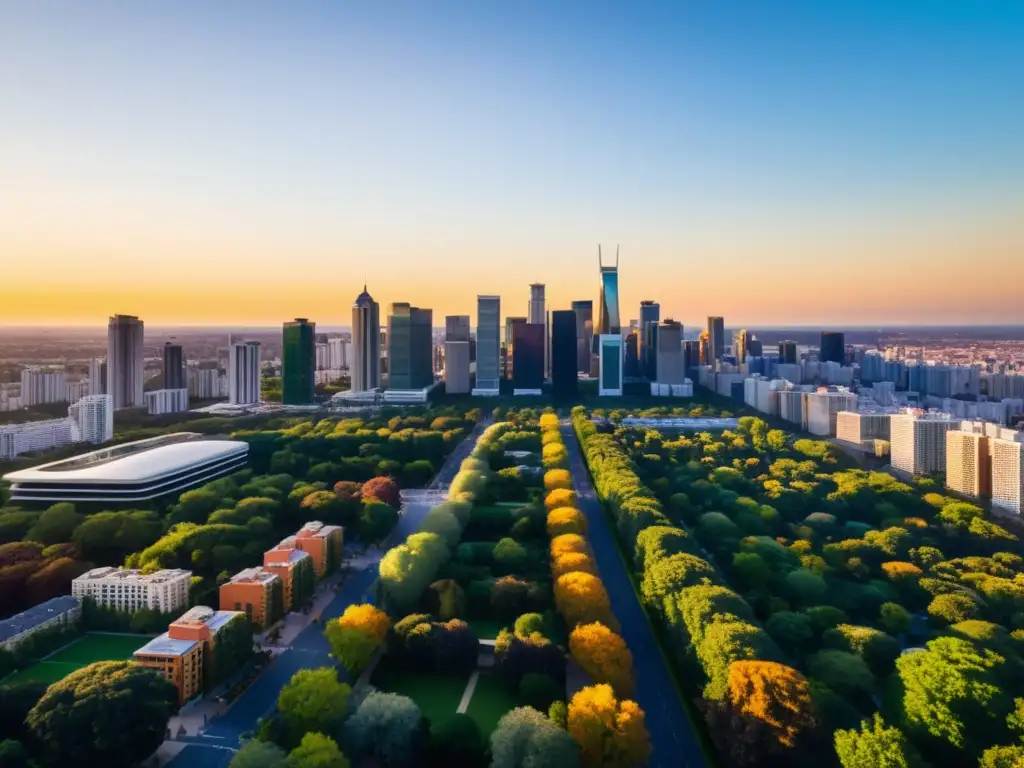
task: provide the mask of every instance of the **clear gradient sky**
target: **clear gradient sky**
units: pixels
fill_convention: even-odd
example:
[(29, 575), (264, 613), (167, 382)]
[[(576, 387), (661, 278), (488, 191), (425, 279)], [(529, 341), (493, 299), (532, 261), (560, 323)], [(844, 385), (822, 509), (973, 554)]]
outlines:
[(546, 282), (552, 310), (598, 293), (596, 243), (621, 244), (622, 317), (629, 320), (641, 298), (660, 300), (662, 312), (692, 323), (717, 313), (738, 324), (1024, 323), (1024, 2), (1017, 0), (658, 2), (279, 2), (179, 0), (172, 2), (0, 2), (0, 324), (101, 323), (113, 312), (136, 313), (152, 324), (271, 324), (302, 315), (327, 325), (346, 324), (365, 275), (374, 298), (433, 307), (437, 326), (445, 314), (475, 314), (476, 293), (501, 293), (504, 314), (526, 314), (529, 282)]

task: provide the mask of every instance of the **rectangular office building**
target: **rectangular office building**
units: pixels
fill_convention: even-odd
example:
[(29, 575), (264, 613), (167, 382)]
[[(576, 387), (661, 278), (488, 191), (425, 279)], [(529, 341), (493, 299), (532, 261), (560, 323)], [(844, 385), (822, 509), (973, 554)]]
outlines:
[(433, 385), (432, 332), (432, 310), (419, 308), (403, 302), (392, 304), (387, 327), (389, 379), (388, 388), (392, 390), (423, 390)]
[(513, 384), (515, 393), (534, 393), (539, 394), (542, 390), (544, 375), (545, 349), (545, 323), (523, 323), (513, 326)]
[(552, 312), (552, 394), (557, 398), (569, 398), (577, 395), (577, 367), (578, 355), (576, 329), (577, 317), (572, 309)]
[(500, 297), (495, 295), (479, 295), (477, 306), (476, 351), (476, 385), (472, 394), (483, 395), (497, 395), (499, 390), (501, 342), (500, 305)]
[(600, 396), (621, 396), (623, 392), (622, 386), (623, 376), (623, 340), (620, 334), (601, 334), (598, 338), (599, 362), (599, 385), (598, 392)]

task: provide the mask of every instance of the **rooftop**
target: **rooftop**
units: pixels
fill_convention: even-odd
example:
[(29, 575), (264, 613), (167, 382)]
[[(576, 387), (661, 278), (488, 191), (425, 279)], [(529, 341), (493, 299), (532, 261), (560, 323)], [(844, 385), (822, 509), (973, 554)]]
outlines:
[(187, 578), (191, 577), (191, 572), (183, 569), (166, 569), (149, 574), (143, 574), (139, 569), (127, 569), (108, 566), (93, 569), (79, 576), (76, 580), (110, 579), (131, 580), (157, 584), (183, 577)]
[(30, 630), (51, 619), (79, 607), (79, 598), (66, 595), (53, 598), (7, 619), (0, 621), (0, 642), (4, 642), (11, 638)]
[(240, 571), (230, 579), (230, 583), (257, 583), (264, 584), (280, 577), (276, 574), (257, 566)]
[(165, 632), (134, 652), (134, 656), (147, 655), (172, 656), (181, 656), (196, 646), (197, 640), (187, 640), (173, 639)]
[(236, 611), (217, 611), (204, 606), (196, 606), (174, 621), (171, 625), (206, 625), (214, 634), (240, 613)]
[[(327, 537), (333, 532), (337, 530), (341, 530), (341, 526), (331, 525), (326, 525), (319, 521), (309, 521), (298, 531), (297, 535), (306, 538), (311, 536), (319, 538)], [(293, 541), (295, 537), (291, 537)]]
[(198, 433), (176, 433), (171, 435), (128, 443), (87, 453), (80, 456), (10, 473), (3, 478), (10, 483), (39, 483), (56, 484), (89, 483), (127, 484), (146, 482), (199, 465), (247, 453), (248, 445), (242, 441), (219, 440), (202, 440)]

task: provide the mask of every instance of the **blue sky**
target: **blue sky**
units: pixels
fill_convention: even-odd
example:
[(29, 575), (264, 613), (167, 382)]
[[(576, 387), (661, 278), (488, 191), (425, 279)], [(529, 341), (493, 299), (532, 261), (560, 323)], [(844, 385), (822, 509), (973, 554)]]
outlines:
[(0, 228), (0, 262), (11, 264), (0, 291), (0, 322), (97, 321), (112, 311), (139, 311), (162, 321), (270, 322), (297, 314), (340, 323), (366, 275), (381, 302), (409, 300), (442, 313), (470, 312), (475, 293), (501, 292), (510, 315), (526, 304), (528, 282), (547, 281), (553, 309), (597, 293), (596, 243), (623, 243), (623, 318), (641, 298), (653, 298), (686, 322), (717, 313), (740, 322), (1024, 322), (1018, 287), (1024, 278), (1024, 2), (753, 2), (738, 3), (344, 2), (0, 3), (0, 176), (0, 208), (13, 214)]

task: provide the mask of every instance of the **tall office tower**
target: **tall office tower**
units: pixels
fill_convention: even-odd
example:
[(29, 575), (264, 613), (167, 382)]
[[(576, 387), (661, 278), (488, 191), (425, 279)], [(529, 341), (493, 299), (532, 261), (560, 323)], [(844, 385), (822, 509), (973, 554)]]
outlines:
[(501, 375), (500, 365), (501, 353), (500, 295), (477, 295), (476, 357), (476, 383), (474, 394), (498, 394)]
[(116, 315), (109, 318), (108, 326), (107, 367), (107, 393), (112, 396), (114, 409), (143, 406), (144, 363), (143, 348), (144, 324), (138, 317), (127, 315)]
[(381, 333), (379, 313), (379, 304), (370, 296), (364, 284), (364, 290), (357, 298), (353, 306), (352, 315), (352, 337), (353, 353), (351, 383), (351, 391), (358, 392), (372, 390), (381, 387)]
[(725, 335), (724, 318), (720, 317), (709, 316), (707, 319), (707, 329), (710, 358), (708, 364), (713, 364), (713, 361), (719, 361), (723, 357), (725, 350)]
[(700, 332), (698, 339), (698, 364), (702, 366), (709, 366), (713, 364), (713, 359), (711, 350), (709, 333), (705, 330)]
[(660, 305), (654, 301), (642, 300), (640, 306), (639, 328), (640, 332), (640, 354), (641, 374), (650, 380), (655, 380), (655, 363), (654, 358), (657, 348), (653, 337), (656, 332), (657, 326), (660, 319)]
[(229, 351), (228, 378), (228, 393), (229, 403), (242, 405), (247, 404), (254, 404), (260, 402), (261, 392), (261, 350), (259, 342), (255, 341), (232, 342)]
[(432, 310), (415, 307), (406, 302), (392, 303), (387, 323), (389, 379), (388, 388), (392, 390), (421, 390), (431, 386), (434, 382), (432, 367)]
[(69, 407), (68, 415), (77, 425), (81, 436), (81, 440), (97, 444), (113, 440), (113, 399), (111, 395), (100, 395), (90, 395), (81, 399)]
[(808, 430), (813, 434), (821, 436), (836, 436), (837, 414), (842, 411), (855, 411), (857, 406), (857, 396), (845, 389), (821, 390), (807, 394), (807, 414)]
[(956, 492), (977, 498), (991, 496), (992, 473), (989, 437), (981, 434), (956, 429), (946, 432), (946, 487)]
[(552, 395), (556, 398), (571, 398), (577, 394), (578, 356), (577, 333), (577, 315), (575, 310), (559, 310), (552, 313), (552, 352), (551, 357), (552, 379)]
[(746, 358), (749, 353), (750, 335), (746, 329), (741, 329), (737, 334), (735, 341), (735, 353), (737, 364), (740, 365), (744, 364)]
[(549, 371), (549, 362), (548, 339), (550, 333), (546, 308), (546, 290), (544, 284), (536, 283), (530, 285), (530, 299), (528, 307), (528, 323), (544, 326), (545, 349), (544, 374), (546, 378)]
[(163, 349), (163, 369), (164, 389), (185, 389), (187, 386), (182, 345), (167, 341)]
[(305, 405), (312, 404), (314, 400), (315, 384), (315, 324), (306, 318), (298, 318), (284, 324), (282, 342), (282, 403), (288, 405)]
[(699, 365), (700, 357), (700, 340), (683, 340), (684, 368), (687, 376), (696, 380), (696, 376), (690, 373), (690, 368), (695, 368)]
[(539, 393), (542, 389), (544, 374), (545, 329), (543, 324), (535, 323), (518, 323), (513, 326), (513, 383), (514, 393)]
[(107, 380), (107, 364), (105, 359), (95, 358), (90, 360), (89, 369), (89, 393), (92, 395), (98, 395), (107, 394), (106, 388)]
[(513, 366), (514, 360), (514, 348), (515, 330), (517, 326), (527, 324), (527, 318), (523, 317), (507, 317), (505, 325), (505, 349), (506, 353), (505, 360), (505, 377), (509, 380), (513, 380), (514, 376)]
[(624, 377), (635, 378), (641, 376), (640, 365), (640, 331), (636, 328), (632, 328), (629, 333), (625, 336), (624, 343), (624, 352), (623, 373)]
[(593, 302), (589, 300), (572, 301), (572, 309), (576, 315), (577, 359), (577, 371), (590, 373), (594, 330), (593, 321)]
[(623, 339), (620, 332), (613, 334), (602, 334), (598, 336), (598, 353), (599, 361), (598, 392), (600, 396), (621, 396), (623, 392)]
[(21, 370), (21, 395), (23, 407), (62, 402), (66, 401), (66, 375), (64, 371), (50, 371), (34, 367)]
[(992, 481), (992, 505), (1019, 515), (1022, 511), (1022, 502), (1024, 502), (1024, 444), (1014, 441), (995, 439), (991, 441)]
[(819, 359), (824, 362), (831, 361), (843, 366), (845, 360), (845, 335), (841, 332), (822, 331), (821, 338)]
[(681, 385), (687, 377), (682, 341), (683, 329), (682, 324), (669, 318), (657, 325), (657, 331), (655, 337), (657, 348), (654, 378), (658, 384), (671, 385)]
[(905, 409), (891, 417), (890, 428), (890, 450), (891, 464), (894, 468), (917, 475), (945, 472), (946, 468), (946, 432), (959, 429), (960, 421), (954, 419), (948, 414)]
[(446, 394), (464, 394), (470, 392), (470, 357), (469, 353), (470, 339), (470, 317), (466, 315), (446, 316), (446, 330), (444, 348), (444, 377)]
[(783, 364), (795, 364), (798, 362), (797, 351), (797, 343), (794, 341), (780, 341), (778, 345), (779, 362)]
[(763, 343), (755, 337), (750, 337), (748, 340), (748, 346), (747, 353), (752, 357), (759, 357), (763, 356)]
[(616, 257), (614, 265), (604, 266), (600, 247), (599, 245), (599, 260), (600, 288), (597, 324), (595, 328), (595, 334), (620, 334), (622, 330), (619, 309), (618, 269), (619, 255), (618, 246), (616, 252)]

